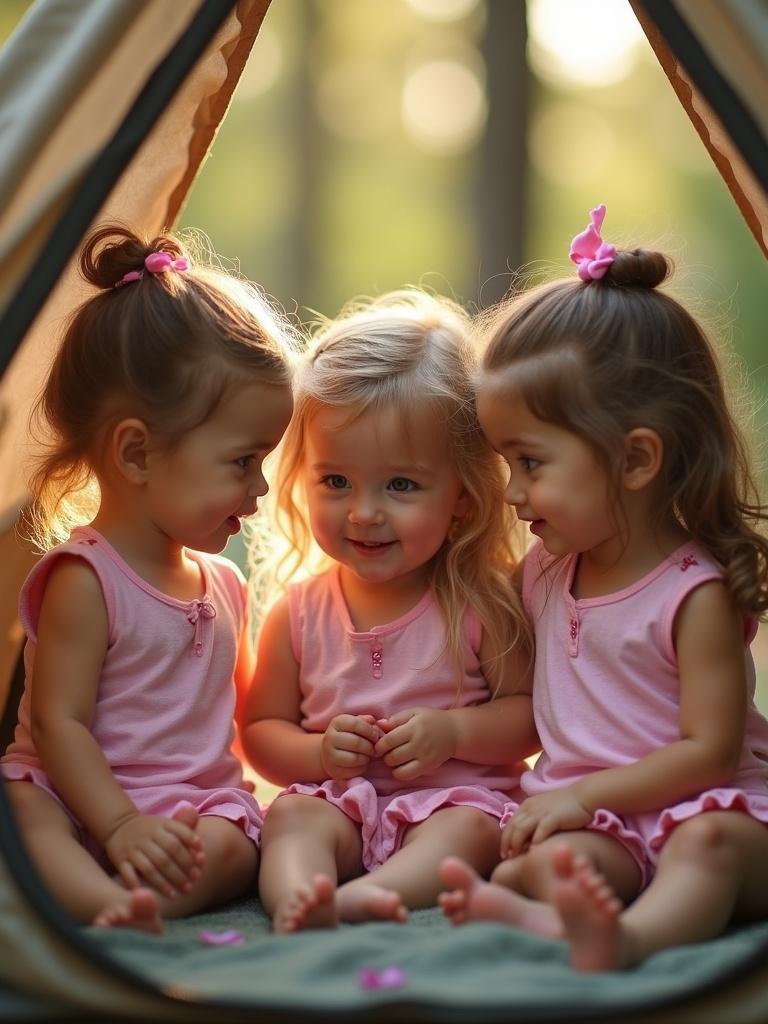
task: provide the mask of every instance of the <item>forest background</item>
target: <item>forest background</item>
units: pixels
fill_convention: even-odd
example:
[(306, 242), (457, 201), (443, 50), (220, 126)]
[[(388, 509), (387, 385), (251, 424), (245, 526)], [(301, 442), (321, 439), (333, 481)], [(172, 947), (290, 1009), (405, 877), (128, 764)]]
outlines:
[[(727, 349), (734, 384), (742, 394), (742, 421), (757, 449), (764, 492), (768, 487), (763, 454), (768, 425), (768, 357), (766, 353), (766, 262), (652, 52), (626, 0), (339, 0), (273, 0), (231, 107), (184, 209), (181, 226), (202, 230), (225, 262), (262, 286), (293, 318), (305, 324), (335, 313), (349, 299), (415, 283), (449, 295), (476, 311), (497, 301), (519, 277), (533, 281), (573, 271), (567, 260), (568, 243), (587, 223), (588, 209), (604, 201), (608, 208), (605, 235), (618, 244), (656, 246), (671, 254), (677, 266), (672, 291), (694, 307)], [(0, 6), (0, 44), (32, 6), (29, 0), (4, 0)], [(762, 626), (755, 647), (761, 703), (768, 707), (768, 627)], [(243, 565), (242, 545), (236, 538), (227, 552)]]

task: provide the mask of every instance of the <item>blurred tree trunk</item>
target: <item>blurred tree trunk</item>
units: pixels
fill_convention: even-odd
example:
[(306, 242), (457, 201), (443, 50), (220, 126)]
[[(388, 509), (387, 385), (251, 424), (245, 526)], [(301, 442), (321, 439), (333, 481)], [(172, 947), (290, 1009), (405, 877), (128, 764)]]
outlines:
[(510, 287), (511, 276), (523, 263), (526, 220), (527, 170), (527, 135), (530, 76), (526, 56), (527, 30), (525, 0), (487, 0), (487, 18), (482, 48), (487, 74), (488, 118), (477, 179), (476, 199), (478, 212), (479, 258), (478, 306), (484, 308), (498, 301)]
[(296, 79), (292, 96), (290, 117), (293, 128), (292, 148), (298, 177), (296, 198), (293, 204), (293, 214), (286, 243), (288, 279), (295, 294), (305, 301), (314, 292), (312, 280), (315, 250), (318, 245), (318, 223), (322, 200), (324, 161), (325, 152), (315, 109), (314, 83), (312, 73), (312, 47), (317, 45), (319, 18), (314, 1), (302, 4), (295, 18)]

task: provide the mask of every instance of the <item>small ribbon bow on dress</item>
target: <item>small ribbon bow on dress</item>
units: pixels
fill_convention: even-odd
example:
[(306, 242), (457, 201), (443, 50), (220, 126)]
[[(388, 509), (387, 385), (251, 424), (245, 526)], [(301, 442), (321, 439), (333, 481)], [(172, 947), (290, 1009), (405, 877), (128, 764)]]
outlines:
[(573, 238), (568, 257), (578, 266), (578, 276), (585, 282), (601, 279), (615, 258), (616, 247), (603, 241), (600, 233), (606, 211), (606, 204), (602, 204), (590, 211), (591, 223), (584, 231)]
[(195, 628), (193, 643), (193, 652), (197, 657), (202, 656), (203, 649), (202, 634), (203, 619), (213, 619), (216, 615), (216, 610), (207, 594), (202, 600), (193, 600), (190, 604), (187, 611), (187, 619)]

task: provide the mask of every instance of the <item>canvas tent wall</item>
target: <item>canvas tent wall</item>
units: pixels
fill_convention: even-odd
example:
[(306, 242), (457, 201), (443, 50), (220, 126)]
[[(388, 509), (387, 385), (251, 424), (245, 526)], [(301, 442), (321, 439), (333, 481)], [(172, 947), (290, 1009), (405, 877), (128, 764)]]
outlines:
[[(22, 641), (15, 613), (18, 589), (33, 557), (14, 534), (13, 523), (26, 498), (24, 479), (28, 412), (55, 350), (63, 317), (86, 294), (74, 270), (74, 253), (93, 222), (112, 218), (142, 225), (150, 234), (174, 223), (222, 120), (270, 0), (38, 0), (0, 58), (0, 499), (0, 699), (5, 700)], [(765, 0), (632, 0), (633, 7), (660, 62), (763, 251), (768, 253), (768, 14)], [(76, 1014), (116, 1012), (145, 1019), (225, 1019), (223, 1008), (194, 1007), (105, 960), (44, 896), (20, 844), (0, 789), (0, 982), (41, 999), (40, 1020), (52, 1006)], [(697, 996), (674, 1009), (675, 1020), (736, 1019), (728, 1011), (728, 998), (740, 999), (740, 1020), (766, 1019), (765, 973), (749, 969), (718, 997)], [(247, 1010), (228, 1007), (226, 1019), (250, 1019)], [(440, 1014), (422, 1007), (421, 1018), (442, 1019)], [(525, 1011), (512, 1009), (508, 1019), (525, 1020)]]

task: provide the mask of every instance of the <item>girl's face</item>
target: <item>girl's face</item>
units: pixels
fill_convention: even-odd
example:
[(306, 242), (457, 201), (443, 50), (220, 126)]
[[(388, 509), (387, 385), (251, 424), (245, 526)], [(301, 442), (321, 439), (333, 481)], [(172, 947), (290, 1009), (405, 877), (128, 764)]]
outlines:
[(230, 536), (240, 531), (240, 520), (256, 513), (257, 499), (267, 493), (268, 487), (262, 472), (263, 459), (276, 446), (288, 424), (292, 411), (292, 398), (289, 388), (277, 385), (245, 384), (230, 391), (207, 420), (186, 434), (178, 446), (170, 451), (156, 451), (149, 454), (147, 492), (149, 517), (156, 528), (175, 543), (192, 549), (214, 553), (223, 550)]
[(394, 581), (415, 582), (427, 577), (428, 564), (444, 542), (454, 519), (467, 511), (467, 499), (460, 479), (452, 466), (445, 433), (438, 418), (431, 410), (415, 411), (408, 417), (408, 430), (396, 408), (383, 412), (367, 412), (348, 424), (349, 410), (324, 408), (313, 415), (306, 426), (304, 456), (309, 514), (312, 531), (321, 548), (360, 580), (380, 584)]
[(510, 471), (510, 479), (505, 492), (505, 501), (514, 507), (519, 519), (529, 523), (531, 532), (541, 539), (546, 550), (555, 556), (592, 551), (618, 536), (607, 473), (589, 446), (577, 435), (561, 427), (542, 421), (532, 414), (521, 397), (509, 397), (493, 387), (484, 387), (478, 397), (478, 415), (483, 431), (491, 444), (506, 460)]

